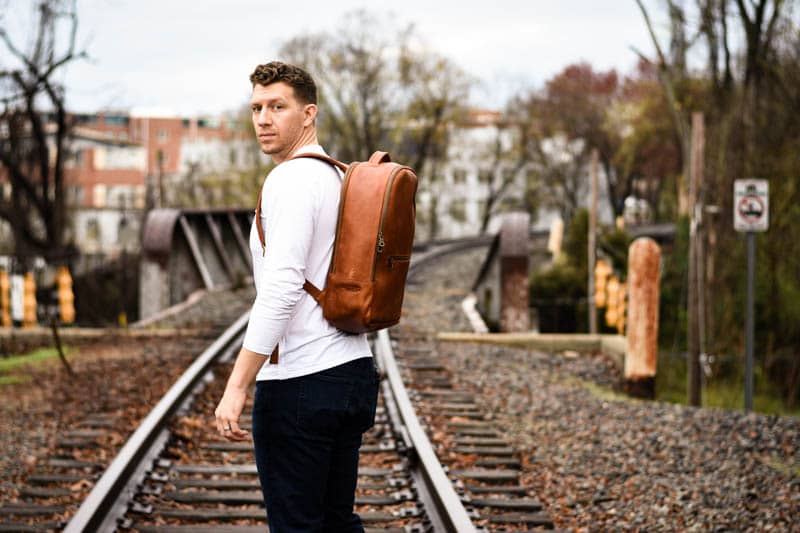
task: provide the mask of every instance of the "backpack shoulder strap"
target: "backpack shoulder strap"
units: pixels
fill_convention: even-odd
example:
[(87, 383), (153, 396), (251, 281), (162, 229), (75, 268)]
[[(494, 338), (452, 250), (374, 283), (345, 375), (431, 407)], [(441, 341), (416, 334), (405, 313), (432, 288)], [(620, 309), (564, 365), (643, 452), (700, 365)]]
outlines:
[(328, 163), (342, 170), (342, 172), (346, 172), (349, 166), (337, 160), (325, 155), (314, 153), (305, 152), (293, 156), (289, 159), (310, 158), (320, 160)]
[(261, 208), (262, 200), (263, 186), (259, 191), (255, 213), (255, 223), (258, 235), (262, 248), (262, 255), (266, 254), (265, 253), (265, 238), (263, 229), (261, 223)]
[[(258, 235), (262, 249), (262, 255), (264, 255), (266, 250), (265, 235), (261, 223), (261, 208), (263, 187), (259, 192), (255, 213), (255, 222)], [(313, 153), (300, 153), (289, 159), (294, 159), (306, 157), (320, 160), (340, 169), (344, 172), (348, 170), (348, 165), (325, 155)], [(313, 297), (319, 303), (322, 291), (306, 279), (302, 288)], [(271, 362), (277, 362), (277, 354), (273, 352)]]
[[(293, 156), (289, 159), (310, 158), (320, 160), (340, 169), (345, 173), (349, 166), (337, 160), (325, 155), (314, 153), (301, 153)], [(260, 223), (262, 191), (260, 188), (255, 212), (257, 232), (262, 246), (262, 254), (265, 253), (265, 239), (263, 229)]]

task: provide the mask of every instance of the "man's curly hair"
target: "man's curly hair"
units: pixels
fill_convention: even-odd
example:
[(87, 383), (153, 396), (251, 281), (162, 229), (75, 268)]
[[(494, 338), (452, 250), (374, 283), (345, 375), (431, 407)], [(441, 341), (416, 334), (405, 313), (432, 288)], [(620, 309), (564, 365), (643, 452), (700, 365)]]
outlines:
[(258, 85), (266, 86), (273, 83), (284, 82), (293, 88), (295, 96), (298, 100), (304, 104), (317, 104), (317, 91), (315, 82), (309, 73), (299, 67), (278, 61), (273, 61), (265, 64), (258, 65), (250, 76), (250, 80), (253, 86)]

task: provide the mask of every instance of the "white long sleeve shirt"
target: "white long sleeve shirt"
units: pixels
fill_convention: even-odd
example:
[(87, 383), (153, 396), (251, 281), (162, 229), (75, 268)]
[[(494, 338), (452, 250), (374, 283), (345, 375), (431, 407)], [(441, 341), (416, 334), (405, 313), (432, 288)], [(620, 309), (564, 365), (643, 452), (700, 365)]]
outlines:
[[(279, 347), (279, 364), (270, 364), (267, 360), (258, 373), (256, 380), (287, 379), (317, 372), (363, 357), (373, 356), (365, 336), (347, 333), (337, 329), (324, 319), (321, 307), (302, 287), (306, 278), (319, 289), (323, 289), (331, 259), (337, 222), (341, 182), (341, 173), (330, 165), (318, 160), (306, 158), (282, 162), (270, 172), (262, 188), (261, 221), (254, 220), (249, 239), (253, 260), (254, 279), (257, 293), (243, 343), (245, 348), (268, 357), (278, 343)], [(301, 147), (299, 151), (326, 154), (319, 144)], [(255, 223), (262, 223), (267, 249), (262, 249)]]

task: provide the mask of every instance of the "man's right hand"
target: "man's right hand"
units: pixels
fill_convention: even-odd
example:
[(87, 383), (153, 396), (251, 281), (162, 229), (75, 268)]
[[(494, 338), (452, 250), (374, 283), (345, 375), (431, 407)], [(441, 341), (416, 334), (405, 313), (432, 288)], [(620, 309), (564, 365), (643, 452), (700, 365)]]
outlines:
[(248, 432), (240, 428), (238, 421), (244, 407), (246, 399), (246, 390), (234, 388), (229, 386), (226, 389), (215, 411), (217, 432), (229, 441), (245, 441), (248, 437)]

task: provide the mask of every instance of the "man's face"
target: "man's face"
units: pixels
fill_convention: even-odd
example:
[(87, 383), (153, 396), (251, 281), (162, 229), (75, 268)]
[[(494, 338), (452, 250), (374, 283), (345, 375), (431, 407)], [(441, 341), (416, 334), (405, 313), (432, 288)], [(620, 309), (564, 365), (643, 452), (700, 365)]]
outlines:
[(262, 150), (266, 154), (272, 155), (275, 162), (279, 163), (289, 157), (302, 143), (305, 129), (312, 126), (316, 108), (313, 104), (304, 104), (296, 99), (293, 88), (284, 82), (277, 82), (265, 86), (258, 84), (254, 85), (251, 100), (252, 119), (255, 132)]

